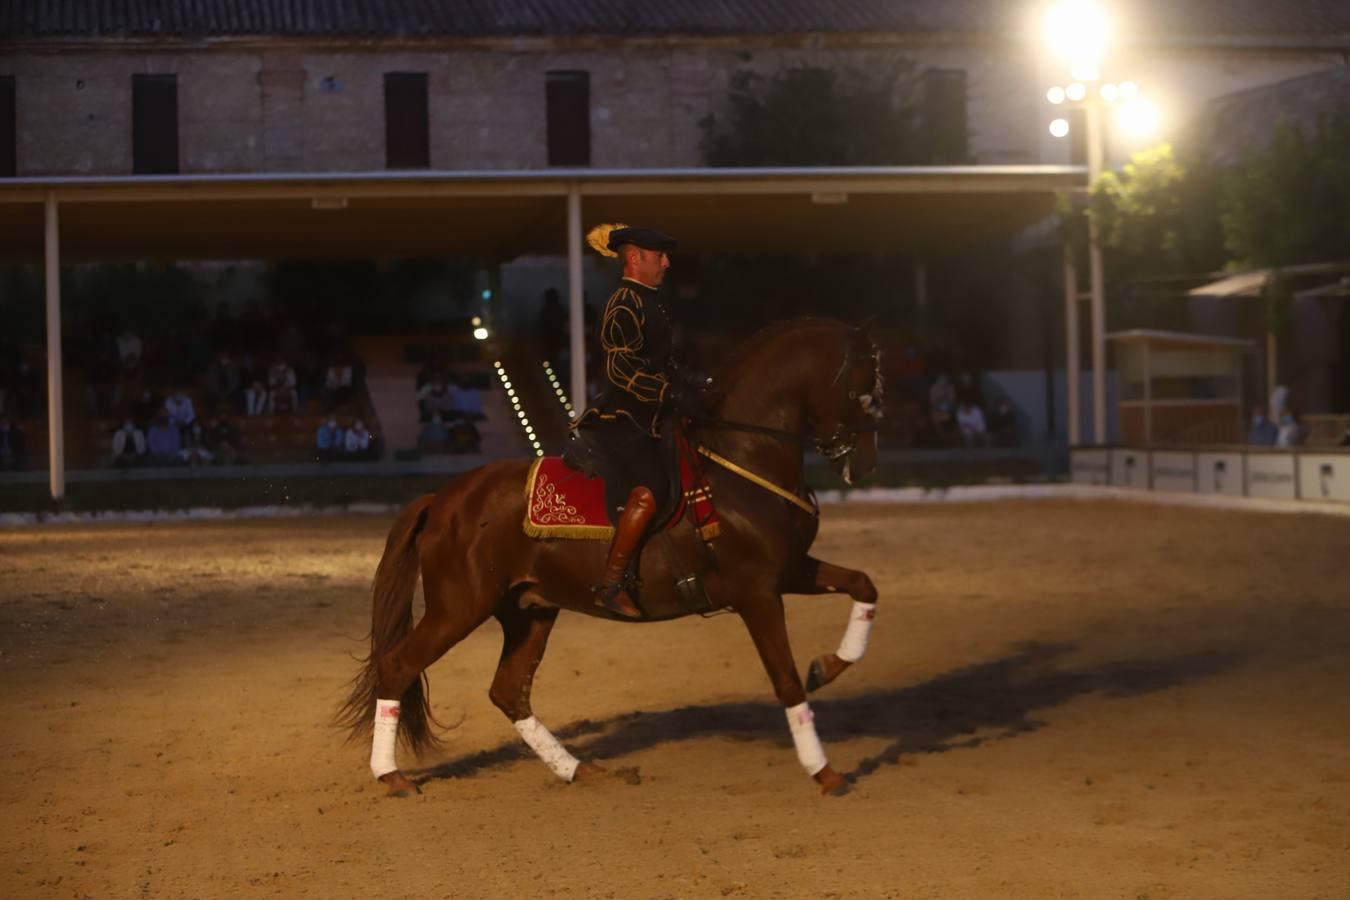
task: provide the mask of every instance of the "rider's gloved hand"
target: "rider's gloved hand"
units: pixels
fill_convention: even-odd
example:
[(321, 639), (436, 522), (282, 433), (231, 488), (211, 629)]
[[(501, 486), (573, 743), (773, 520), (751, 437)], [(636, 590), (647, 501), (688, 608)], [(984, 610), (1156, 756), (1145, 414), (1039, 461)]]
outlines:
[(707, 420), (713, 417), (712, 408), (703, 390), (695, 384), (677, 381), (670, 386), (670, 400), (671, 406), (677, 414), (683, 417), (699, 420)]

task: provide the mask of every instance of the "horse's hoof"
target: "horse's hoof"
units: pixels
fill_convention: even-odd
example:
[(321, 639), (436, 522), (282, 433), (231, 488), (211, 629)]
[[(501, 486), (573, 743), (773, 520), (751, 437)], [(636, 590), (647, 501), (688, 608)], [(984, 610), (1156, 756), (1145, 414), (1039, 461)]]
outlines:
[(814, 775), (814, 779), (821, 787), (821, 795), (836, 796), (845, 796), (849, 790), (849, 785), (846, 779), (840, 775), (827, 764), (824, 769)]
[(833, 681), (852, 664), (841, 659), (834, 654), (825, 654), (814, 659), (809, 667), (806, 688), (807, 692), (813, 692)]
[(574, 783), (579, 782), (593, 782), (605, 776), (608, 772), (604, 768), (593, 763), (587, 762), (579, 762), (572, 779)]
[(379, 777), (379, 781), (389, 788), (387, 796), (397, 798), (403, 798), (421, 793), (420, 786), (405, 777), (399, 770)]

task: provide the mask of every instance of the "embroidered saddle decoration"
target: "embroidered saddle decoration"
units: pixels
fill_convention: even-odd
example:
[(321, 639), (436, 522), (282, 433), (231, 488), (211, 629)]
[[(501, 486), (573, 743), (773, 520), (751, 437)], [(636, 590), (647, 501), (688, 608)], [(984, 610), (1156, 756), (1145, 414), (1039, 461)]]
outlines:
[[(561, 457), (545, 456), (535, 460), (529, 471), (525, 484), (526, 512), (523, 524), (524, 533), (534, 538), (611, 540), (615, 529), (606, 509), (603, 477), (590, 478), (566, 465)], [(689, 515), (699, 534), (708, 541), (719, 534), (719, 525), (708, 486), (686, 446), (679, 452), (680, 496), (677, 506), (664, 527), (670, 529)]]

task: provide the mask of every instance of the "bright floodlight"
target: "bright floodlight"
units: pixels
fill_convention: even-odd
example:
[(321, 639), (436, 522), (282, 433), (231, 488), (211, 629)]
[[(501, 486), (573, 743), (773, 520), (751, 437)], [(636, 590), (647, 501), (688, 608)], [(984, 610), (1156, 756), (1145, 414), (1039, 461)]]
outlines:
[(1047, 10), (1043, 23), (1043, 32), (1046, 43), (1052, 52), (1075, 67), (1097, 70), (1106, 48), (1109, 28), (1107, 18), (1103, 10), (1092, 0), (1060, 0)]
[(1066, 97), (1065, 90), (1059, 86), (1053, 86), (1047, 92), (1046, 97), (1049, 102), (1054, 105), (1058, 105), (1064, 102)]
[(1118, 89), (1120, 98), (1125, 99), (1130, 99), (1138, 95), (1138, 87), (1133, 81), (1125, 81), (1120, 84)]
[(485, 327), (479, 326), (474, 329), (473, 335), (477, 340), (482, 341), (487, 339), (489, 335), (488, 331)]
[(476, 327), (482, 325), (482, 318), (477, 316), (472, 317), (471, 324)]
[(1066, 90), (1066, 95), (1070, 101), (1077, 102), (1083, 100), (1086, 95), (1086, 88), (1082, 83), (1074, 82), (1069, 85)]
[(1069, 133), (1070, 127), (1068, 120), (1061, 118), (1057, 118), (1050, 123), (1049, 130), (1052, 135), (1057, 138), (1065, 137)]
[(1156, 134), (1160, 120), (1160, 115), (1156, 106), (1148, 101), (1135, 97), (1123, 103), (1119, 110), (1118, 123), (1122, 131), (1131, 138), (1140, 139), (1148, 138)]
[(1114, 84), (1108, 83), (1102, 85), (1100, 89), (1100, 95), (1102, 99), (1108, 103), (1114, 103), (1119, 97), (1119, 88)]

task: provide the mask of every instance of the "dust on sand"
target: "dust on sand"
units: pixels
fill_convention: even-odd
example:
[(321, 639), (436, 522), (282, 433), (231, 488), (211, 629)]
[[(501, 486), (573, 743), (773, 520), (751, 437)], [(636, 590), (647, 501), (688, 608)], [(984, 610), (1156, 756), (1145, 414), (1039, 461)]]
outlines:
[[(366, 770), (367, 746), (345, 745), (328, 724), (370, 619), (368, 589), (389, 520), (362, 517), (265, 522), (40, 528), (0, 533), (0, 656), (5, 774), (0, 783), (0, 897), (653, 897), (1344, 898), (1350, 889), (1350, 521), (1092, 502), (1015, 502), (998, 505), (826, 508), (818, 555), (872, 573), (882, 599), (869, 657), (812, 700), (831, 761), (855, 783), (847, 798), (821, 798), (797, 765), (785, 723), (748, 639), (734, 616), (639, 627), (563, 615), (537, 679), (534, 710), (577, 752), (624, 774), (593, 785), (562, 785), (526, 754), (485, 693), (500, 649), (496, 625), (485, 626), (430, 669), (432, 703), (449, 730), (443, 752), (404, 767), (426, 779), (420, 797), (388, 800)], [(789, 622), (799, 664), (836, 645), (847, 616), (847, 598), (789, 598)]]

